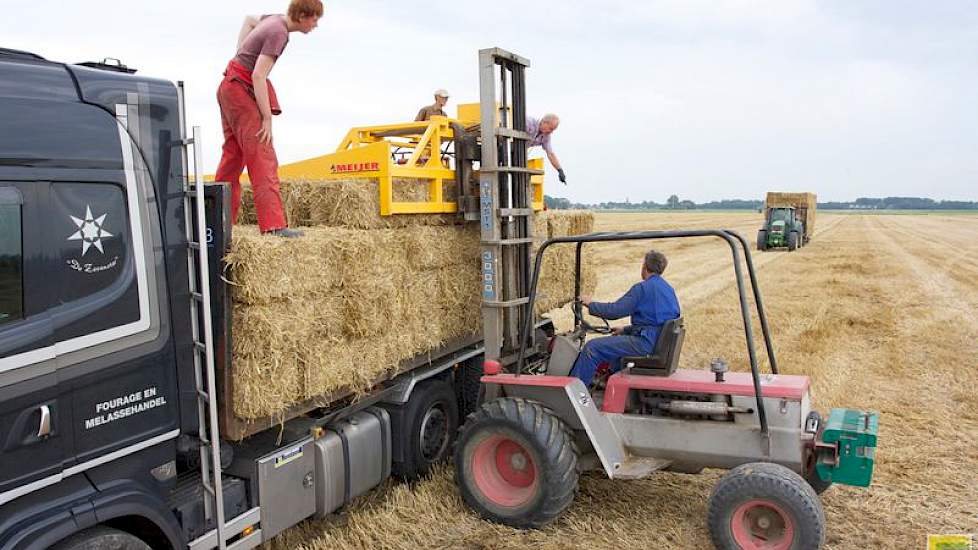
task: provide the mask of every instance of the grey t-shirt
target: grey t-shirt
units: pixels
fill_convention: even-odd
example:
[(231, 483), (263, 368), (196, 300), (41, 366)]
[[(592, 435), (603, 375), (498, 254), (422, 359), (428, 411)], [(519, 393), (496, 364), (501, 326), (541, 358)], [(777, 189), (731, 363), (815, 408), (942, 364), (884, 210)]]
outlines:
[(269, 55), (277, 59), (285, 49), (289, 39), (289, 34), (284, 15), (264, 15), (256, 26), (245, 39), (235, 58), (237, 62), (249, 70), (254, 70), (259, 55)]

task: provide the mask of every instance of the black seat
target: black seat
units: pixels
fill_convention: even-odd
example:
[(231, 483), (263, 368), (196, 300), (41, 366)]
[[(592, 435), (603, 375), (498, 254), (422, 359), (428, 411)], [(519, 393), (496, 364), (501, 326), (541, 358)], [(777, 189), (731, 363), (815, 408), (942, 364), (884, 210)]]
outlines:
[(658, 336), (655, 348), (651, 355), (643, 356), (630, 356), (622, 358), (622, 365), (631, 375), (669, 376), (676, 370), (685, 334), (683, 317), (679, 317), (668, 321), (664, 324)]

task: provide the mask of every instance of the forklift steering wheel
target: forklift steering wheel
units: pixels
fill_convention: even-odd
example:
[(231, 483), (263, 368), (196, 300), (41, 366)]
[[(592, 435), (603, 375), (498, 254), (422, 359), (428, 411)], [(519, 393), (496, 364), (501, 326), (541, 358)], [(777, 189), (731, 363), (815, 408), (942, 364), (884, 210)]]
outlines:
[(576, 320), (581, 328), (586, 332), (605, 335), (613, 334), (613, 329), (606, 319), (601, 319), (605, 326), (594, 326), (584, 319), (582, 311), (582, 302), (578, 299), (574, 301), (573, 310)]

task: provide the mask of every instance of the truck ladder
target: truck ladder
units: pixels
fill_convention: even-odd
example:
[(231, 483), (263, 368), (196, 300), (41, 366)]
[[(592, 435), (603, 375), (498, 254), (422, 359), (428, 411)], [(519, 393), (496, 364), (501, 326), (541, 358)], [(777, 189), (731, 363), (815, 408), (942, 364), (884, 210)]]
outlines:
[(533, 214), (530, 176), (543, 172), (527, 169), (527, 145), (532, 136), (526, 133), (526, 120), (524, 76), (529, 60), (498, 48), (490, 48), (479, 51), (480, 77), (481, 135), (480, 194), (482, 305), (486, 360), (499, 360), (511, 364), (520, 345), (520, 330), (525, 312), (523, 307), (529, 300), (531, 268), (530, 258), (533, 241)]
[[(185, 231), (188, 241), (187, 253), (195, 382), (198, 410), (198, 435), (202, 486), (205, 492), (204, 499), (205, 525), (213, 525), (215, 529), (189, 545), (196, 550), (207, 548), (234, 549), (253, 548), (261, 543), (261, 529), (255, 529), (228, 546), (228, 540), (239, 535), (251, 522), (242, 517), (225, 522), (217, 396), (208, 257), (209, 233), (206, 226), (204, 189), (199, 126), (193, 126), (191, 138), (186, 137), (183, 107), (184, 102), (182, 81), (178, 87), (180, 110), (181, 140), (184, 174), (184, 203)], [(193, 184), (187, 171), (190, 146), (193, 148)], [(242, 515), (257, 518), (259, 511), (255, 509)]]

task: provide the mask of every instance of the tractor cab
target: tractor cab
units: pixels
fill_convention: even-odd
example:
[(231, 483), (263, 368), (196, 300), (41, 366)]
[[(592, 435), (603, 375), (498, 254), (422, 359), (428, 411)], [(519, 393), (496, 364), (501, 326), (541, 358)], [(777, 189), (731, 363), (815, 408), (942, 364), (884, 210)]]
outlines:
[[(516, 359), (503, 368), (503, 361), (487, 358), (484, 366), (482, 406), (463, 425), (455, 449), (456, 482), (466, 503), (484, 518), (520, 528), (538, 528), (556, 519), (573, 501), (580, 471), (596, 470), (615, 480), (642, 479), (658, 471), (697, 473), (706, 468), (729, 469), (710, 497), (708, 525), (713, 544), (721, 548), (820, 548), (825, 536), (824, 515), (818, 495), (834, 482), (867, 487), (872, 478), (878, 425), (877, 413), (835, 408), (826, 419), (813, 409), (808, 376), (780, 374), (748, 243), (740, 234), (725, 230), (602, 233), (549, 239), (537, 249)], [(622, 359), (621, 370), (607, 377), (604, 387), (590, 391), (579, 378), (568, 376), (588, 334), (610, 334), (609, 325), (592, 326), (581, 314), (581, 302), (575, 302), (575, 326), (567, 333), (552, 335), (547, 346), (539, 346), (532, 313), (543, 256), (553, 246), (576, 245), (575, 295), (580, 296), (581, 262), (584, 246), (606, 242), (716, 237), (730, 245), (750, 371), (731, 371), (723, 359), (715, 359), (703, 368), (678, 368), (687, 325), (681, 317), (664, 323), (652, 354)], [(750, 303), (754, 304), (771, 372), (761, 374), (755, 347)]]

